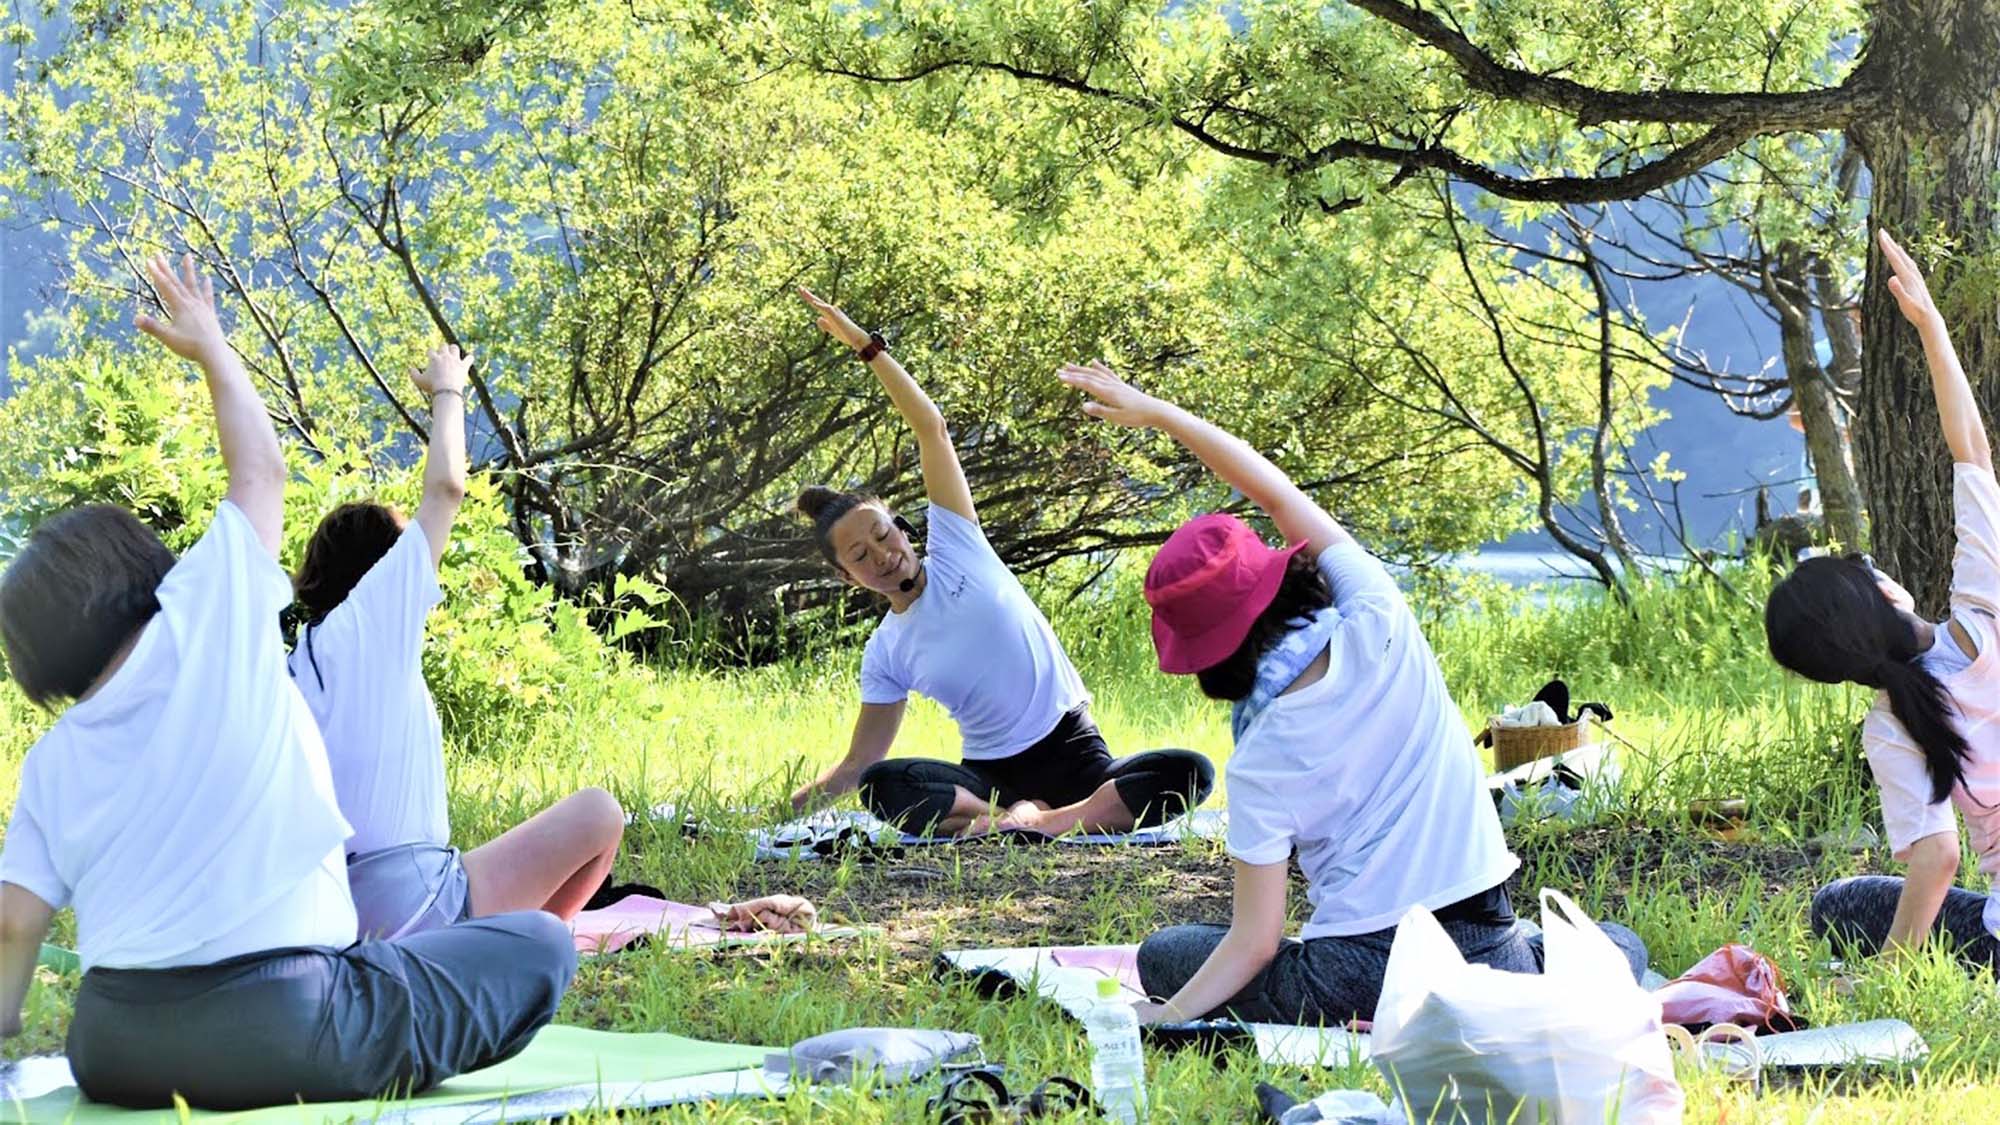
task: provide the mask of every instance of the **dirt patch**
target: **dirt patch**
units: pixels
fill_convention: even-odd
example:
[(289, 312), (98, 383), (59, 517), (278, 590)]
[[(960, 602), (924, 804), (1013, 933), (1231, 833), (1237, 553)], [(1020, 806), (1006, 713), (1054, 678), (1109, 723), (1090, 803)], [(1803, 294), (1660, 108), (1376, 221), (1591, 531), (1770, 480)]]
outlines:
[[(900, 850), (898, 854), (820, 862), (748, 864), (746, 856), (672, 854), (688, 844), (678, 839), (664, 849), (635, 848), (633, 877), (654, 876), (675, 897), (749, 896), (783, 890), (812, 898), (825, 920), (879, 927), (893, 954), (924, 957), (946, 948), (1135, 942), (1163, 927), (1187, 922), (1228, 923), (1231, 905), (1231, 863), (1219, 844), (1149, 848), (1073, 847), (999, 839)], [(1878, 848), (1862, 852), (1691, 826), (1610, 826), (1515, 833), (1510, 842), (1524, 864), (1508, 887), (1518, 912), (1536, 917), (1535, 892), (1545, 885), (1571, 890), (1612, 921), (1650, 912), (1627, 904), (1669, 891), (1737, 895), (1749, 884), (1760, 898), (1810, 889), (1836, 876), (1884, 870), (1889, 858)], [(1293, 868), (1287, 908), (1293, 931), (1310, 916), (1303, 879)], [(693, 875), (704, 866), (721, 877)]]
[[(1583, 828), (1514, 843), (1523, 860), (1522, 872), (1510, 881), (1509, 891), (1517, 906), (1532, 903), (1537, 888), (1523, 885), (1526, 879), (1538, 877), (1553, 885), (1603, 884), (1609, 887), (1607, 897), (1612, 906), (1666, 887), (1736, 889), (1749, 880), (1767, 895), (1815, 887), (1837, 874), (1885, 873), (1895, 870), (1881, 847), (1859, 850), (1780, 840), (1759, 839), (1751, 835), (1693, 827), (1600, 826)], [(1565, 870), (1572, 877), (1564, 881), (1550, 876)]]
[[(818, 903), (825, 917), (879, 926), (897, 952), (918, 953), (949, 947), (1133, 942), (1156, 927), (1183, 922), (1228, 923), (1232, 880), (1226, 854), (1185, 848), (1083, 848), (981, 840), (947, 847), (905, 849), (899, 857), (864, 862), (785, 864), (781, 883)], [(1793, 843), (1726, 839), (1705, 830), (1611, 826), (1575, 830), (1515, 843), (1525, 863), (1508, 888), (1517, 908), (1532, 916), (1535, 891), (1542, 885), (1606, 887), (1608, 913), (1663, 886), (1738, 888), (1748, 879), (1766, 893), (1817, 885), (1836, 864), (1844, 872), (1881, 870), (1886, 857)], [(1309, 916), (1302, 876), (1293, 868), (1289, 912), (1295, 925)]]
[(824, 912), (885, 927), (891, 944), (904, 949), (933, 949), (941, 940), (958, 947), (1080, 944), (1107, 940), (1106, 925), (1123, 912), (1107, 906), (1124, 899), (1138, 912), (1177, 920), (1227, 922), (1231, 888), (1227, 861), (1181, 848), (1092, 848), (981, 841), (943, 847), (906, 849), (901, 858), (865, 864), (802, 864), (786, 870), (801, 893), (813, 898)]

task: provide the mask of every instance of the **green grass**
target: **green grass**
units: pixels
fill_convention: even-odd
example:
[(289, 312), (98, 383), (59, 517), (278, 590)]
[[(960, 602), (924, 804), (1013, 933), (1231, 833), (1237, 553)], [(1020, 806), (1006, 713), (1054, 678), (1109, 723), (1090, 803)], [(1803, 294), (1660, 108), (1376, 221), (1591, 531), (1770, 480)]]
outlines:
[[(1685, 1071), (1690, 1122), (2000, 1120), (2000, 1006), (1990, 974), (1967, 974), (1938, 950), (1900, 966), (1867, 966), (1851, 997), (1830, 988), (1829, 951), (1808, 936), (1805, 909), (1813, 887), (1837, 875), (1893, 868), (1881, 853), (1815, 845), (1815, 838), (1875, 823), (1878, 815), (1853, 740), (1866, 696), (1783, 678), (1765, 657), (1756, 609), (1705, 583), (1644, 588), (1633, 610), (1588, 599), (1537, 609), (1487, 590), (1425, 606), (1428, 633), (1470, 727), (1560, 672), (1583, 698), (1606, 698), (1620, 713), (1613, 729), (1628, 742), (1625, 784), (1597, 827), (1510, 830), (1522, 867), (1516, 906), (1533, 917), (1535, 888), (1551, 885), (1640, 932), (1669, 976), (1726, 941), (1748, 941), (1780, 965), (1796, 1004), (1820, 1023), (1894, 1015), (1917, 1025), (1934, 1051), (1914, 1078), (1863, 1076), (1757, 1092), (1714, 1076)], [(564, 1007), (566, 1022), (774, 1045), (853, 1024), (927, 1025), (973, 1031), (1017, 1079), (1088, 1074), (1082, 1030), (1049, 1007), (1029, 1000), (993, 1001), (930, 972), (934, 952), (967, 944), (1136, 941), (1164, 923), (1227, 918), (1227, 859), (1212, 845), (1094, 860), (1049, 849), (960, 848), (910, 860), (934, 871), (919, 883), (864, 865), (754, 865), (739, 841), (683, 838), (671, 825), (642, 824), (630, 832), (618, 872), (693, 902), (802, 887), (834, 918), (882, 927), (881, 935), (853, 942), (696, 956), (649, 949), (585, 965)], [(752, 670), (638, 669), (589, 660), (568, 669), (561, 689), (520, 708), (448, 709), (454, 831), (465, 846), (480, 842), (578, 786), (603, 783), (632, 808), (669, 800), (723, 819), (745, 805), (778, 815), (782, 796), (801, 774), (829, 762), (843, 749), (855, 702), (855, 647), (820, 644), (793, 664)], [(1128, 577), (1106, 594), (1057, 610), (1057, 624), (1096, 696), (1096, 713), (1116, 751), (1178, 744), (1227, 760), (1225, 711), (1200, 699), (1191, 682), (1155, 673)], [(1195, 1054), (1149, 1058), (1156, 1121), (1248, 1120), (1259, 1079), (1305, 1094), (1345, 1084), (1383, 1090), (1372, 1070), (1302, 1073), (1233, 1054), (1221, 1068)], [(724, 1121), (920, 1121), (929, 1086), (865, 1096), (836, 1091), (665, 1115), (668, 1119)], [(76, 980), (45, 973), (29, 1000), (24, 1050), (57, 1050)], [(914, 703), (896, 752), (953, 755), (956, 732), (936, 707)], [(15, 765), (45, 723), (9, 691), (0, 705), (0, 758)], [(1686, 806), (1695, 797), (1741, 797), (1750, 804), (1749, 823), (1726, 840), (1693, 821)], [(15, 770), (0, 771), (0, 797), (10, 802)], [(1736, 579), (1755, 598), (1763, 580), (1749, 572)]]

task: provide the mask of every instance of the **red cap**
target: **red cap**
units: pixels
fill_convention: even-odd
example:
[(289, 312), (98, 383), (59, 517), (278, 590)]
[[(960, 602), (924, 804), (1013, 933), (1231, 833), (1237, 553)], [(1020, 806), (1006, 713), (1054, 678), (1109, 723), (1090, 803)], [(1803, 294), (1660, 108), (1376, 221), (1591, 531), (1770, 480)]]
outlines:
[(1303, 542), (1278, 551), (1266, 546), (1254, 530), (1237, 517), (1217, 512), (1190, 520), (1174, 532), (1158, 551), (1144, 579), (1144, 597), (1153, 610), (1152, 632), (1161, 670), (1171, 674), (1191, 674), (1223, 662), (1242, 644), (1255, 621), (1275, 597), (1291, 557), (1304, 546)]

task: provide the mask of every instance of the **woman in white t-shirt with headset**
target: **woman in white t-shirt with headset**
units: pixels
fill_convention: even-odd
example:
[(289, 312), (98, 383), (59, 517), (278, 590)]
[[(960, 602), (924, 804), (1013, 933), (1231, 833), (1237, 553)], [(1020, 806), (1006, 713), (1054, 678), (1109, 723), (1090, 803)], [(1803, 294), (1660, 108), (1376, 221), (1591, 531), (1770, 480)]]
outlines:
[[(1089, 712), (1089, 695), (1047, 620), (985, 537), (942, 414), (876, 335), (863, 331), (838, 308), (801, 289), (821, 329), (866, 363), (916, 436), (929, 509), (925, 556), (910, 542), (914, 529), (877, 498), (820, 487), (806, 488), (797, 501), (823, 555), (845, 581), (878, 594), (890, 605), (862, 655), (860, 712), (846, 757), (792, 794), (795, 807), (857, 789), (875, 815), (912, 831), (956, 835), (1011, 828), (1056, 835), (1071, 831), (1116, 832), (1157, 824), (1201, 803), (1212, 789), (1213, 768), (1205, 757), (1187, 750), (1156, 750), (1113, 759)], [(942, 703), (960, 728), (962, 763), (915, 757), (886, 760), (912, 691)]]
[[(1175, 926), (1148, 938), (1137, 953), (1147, 1022), (1199, 1019), (1221, 1009), (1251, 1021), (1336, 1024), (1373, 1015), (1398, 920), (1414, 905), (1429, 908), (1469, 961), (1513, 971), (1540, 971), (1540, 941), (1517, 922), (1504, 885), (1519, 863), (1508, 851), (1475, 748), (1415, 618), (1389, 573), (1279, 469), (1241, 440), (1181, 408), (1140, 392), (1099, 364), (1064, 367), (1059, 378), (1090, 396), (1083, 410), (1116, 425), (1157, 429), (1174, 438), (1272, 520), (1291, 547), (1272, 550), (1240, 518), (1216, 513), (1188, 521), (1161, 546), (1144, 579), (1160, 666), (1168, 674), (1194, 674), (1206, 695), (1231, 702), (1235, 748), (1225, 770), (1235, 897), (1231, 924)], [(1298, 940), (1284, 938), (1289, 859), (1296, 853), (1313, 911)], [(1647, 965), (1643, 943), (1623, 926), (1603, 926), (1640, 976)]]

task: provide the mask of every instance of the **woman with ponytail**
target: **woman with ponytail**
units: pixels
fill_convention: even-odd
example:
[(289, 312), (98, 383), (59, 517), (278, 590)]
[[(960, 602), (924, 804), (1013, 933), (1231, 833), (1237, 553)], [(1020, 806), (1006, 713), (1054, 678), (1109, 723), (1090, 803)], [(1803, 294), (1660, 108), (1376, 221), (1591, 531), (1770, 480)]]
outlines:
[[(511, 911), (540, 910), (567, 921), (580, 913), (611, 873), (623, 833), (623, 810), (609, 791), (590, 786), (571, 793), (487, 842), (463, 852), (451, 843), (442, 727), (421, 666), (427, 623), (442, 597), (438, 574), (466, 487), (464, 392), (473, 359), (455, 346), (439, 345), (412, 379), (430, 403), (431, 421), (421, 501), (412, 518), (377, 502), (341, 504), (321, 520), (307, 545), (293, 588), (303, 624), (287, 666), (323, 737), (339, 806), (353, 830), (345, 845), (346, 875), (361, 936), (395, 940)], [(733, 928), (791, 928), (811, 916), (809, 903), (789, 896), (774, 896), (731, 905), (726, 919)]]
[(1823, 683), (1853, 682), (1878, 690), (1878, 700), (1863, 724), (1863, 748), (1881, 794), (1883, 819), (1893, 855), (1908, 868), (1903, 877), (1868, 876), (1838, 880), (1815, 893), (1810, 915), (1814, 932), (1867, 953), (1910, 950), (1934, 932), (1947, 933), (1963, 959), (2000, 969), (2000, 900), (1954, 886), (1961, 855), (1953, 804), (1965, 817), (1982, 873), (2000, 875), (2000, 739), (1988, 721), (2000, 711), (2000, 666), (1992, 652), (2000, 638), (2000, 487), (1994, 479), (1989, 442), (1972, 391), (1916, 263), (1885, 231), (1880, 233), (1881, 252), (1894, 273), (1888, 287), (1922, 339), (1946, 442), (1953, 458), (1956, 541), (1948, 618), (1936, 625), (1915, 615), (1911, 596), (1862, 556), (1808, 559), (1773, 589), (1764, 612), (1768, 643), (1775, 660), (1793, 672)]
[[(840, 309), (801, 289), (823, 332), (852, 349), (871, 370), (916, 436), (929, 508), (925, 555), (916, 553), (911, 525), (877, 498), (820, 487), (806, 488), (797, 501), (823, 555), (845, 582), (881, 595), (890, 608), (867, 643), (862, 661), (860, 713), (845, 757), (792, 794), (795, 808), (857, 789), (872, 812), (907, 829), (954, 836), (1010, 827), (1055, 835), (1070, 831), (1115, 832), (1161, 823), (1200, 803), (1212, 789), (1213, 766), (1190, 750), (1159, 750), (1113, 759), (1089, 712), (1090, 697), (1048, 622), (985, 536), (942, 414), (876, 335), (862, 331)], [(963, 762), (888, 757), (912, 690), (943, 704), (960, 728)]]
[(346, 842), (347, 874), (362, 936), (397, 938), (511, 910), (543, 910), (567, 920), (575, 915), (609, 874), (621, 840), (624, 815), (612, 794), (595, 786), (571, 794), (495, 839), (466, 853), (451, 845), (442, 728), (421, 668), (426, 626), (442, 595), (437, 576), (466, 487), (464, 392), (473, 358), (454, 345), (438, 345), (411, 379), (430, 405), (431, 422), (420, 503), (412, 518), (375, 501), (341, 504), (322, 518), (309, 540), (293, 586), (302, 624), (288, 667), (324, 737), (336, 795), (354, 833)]

